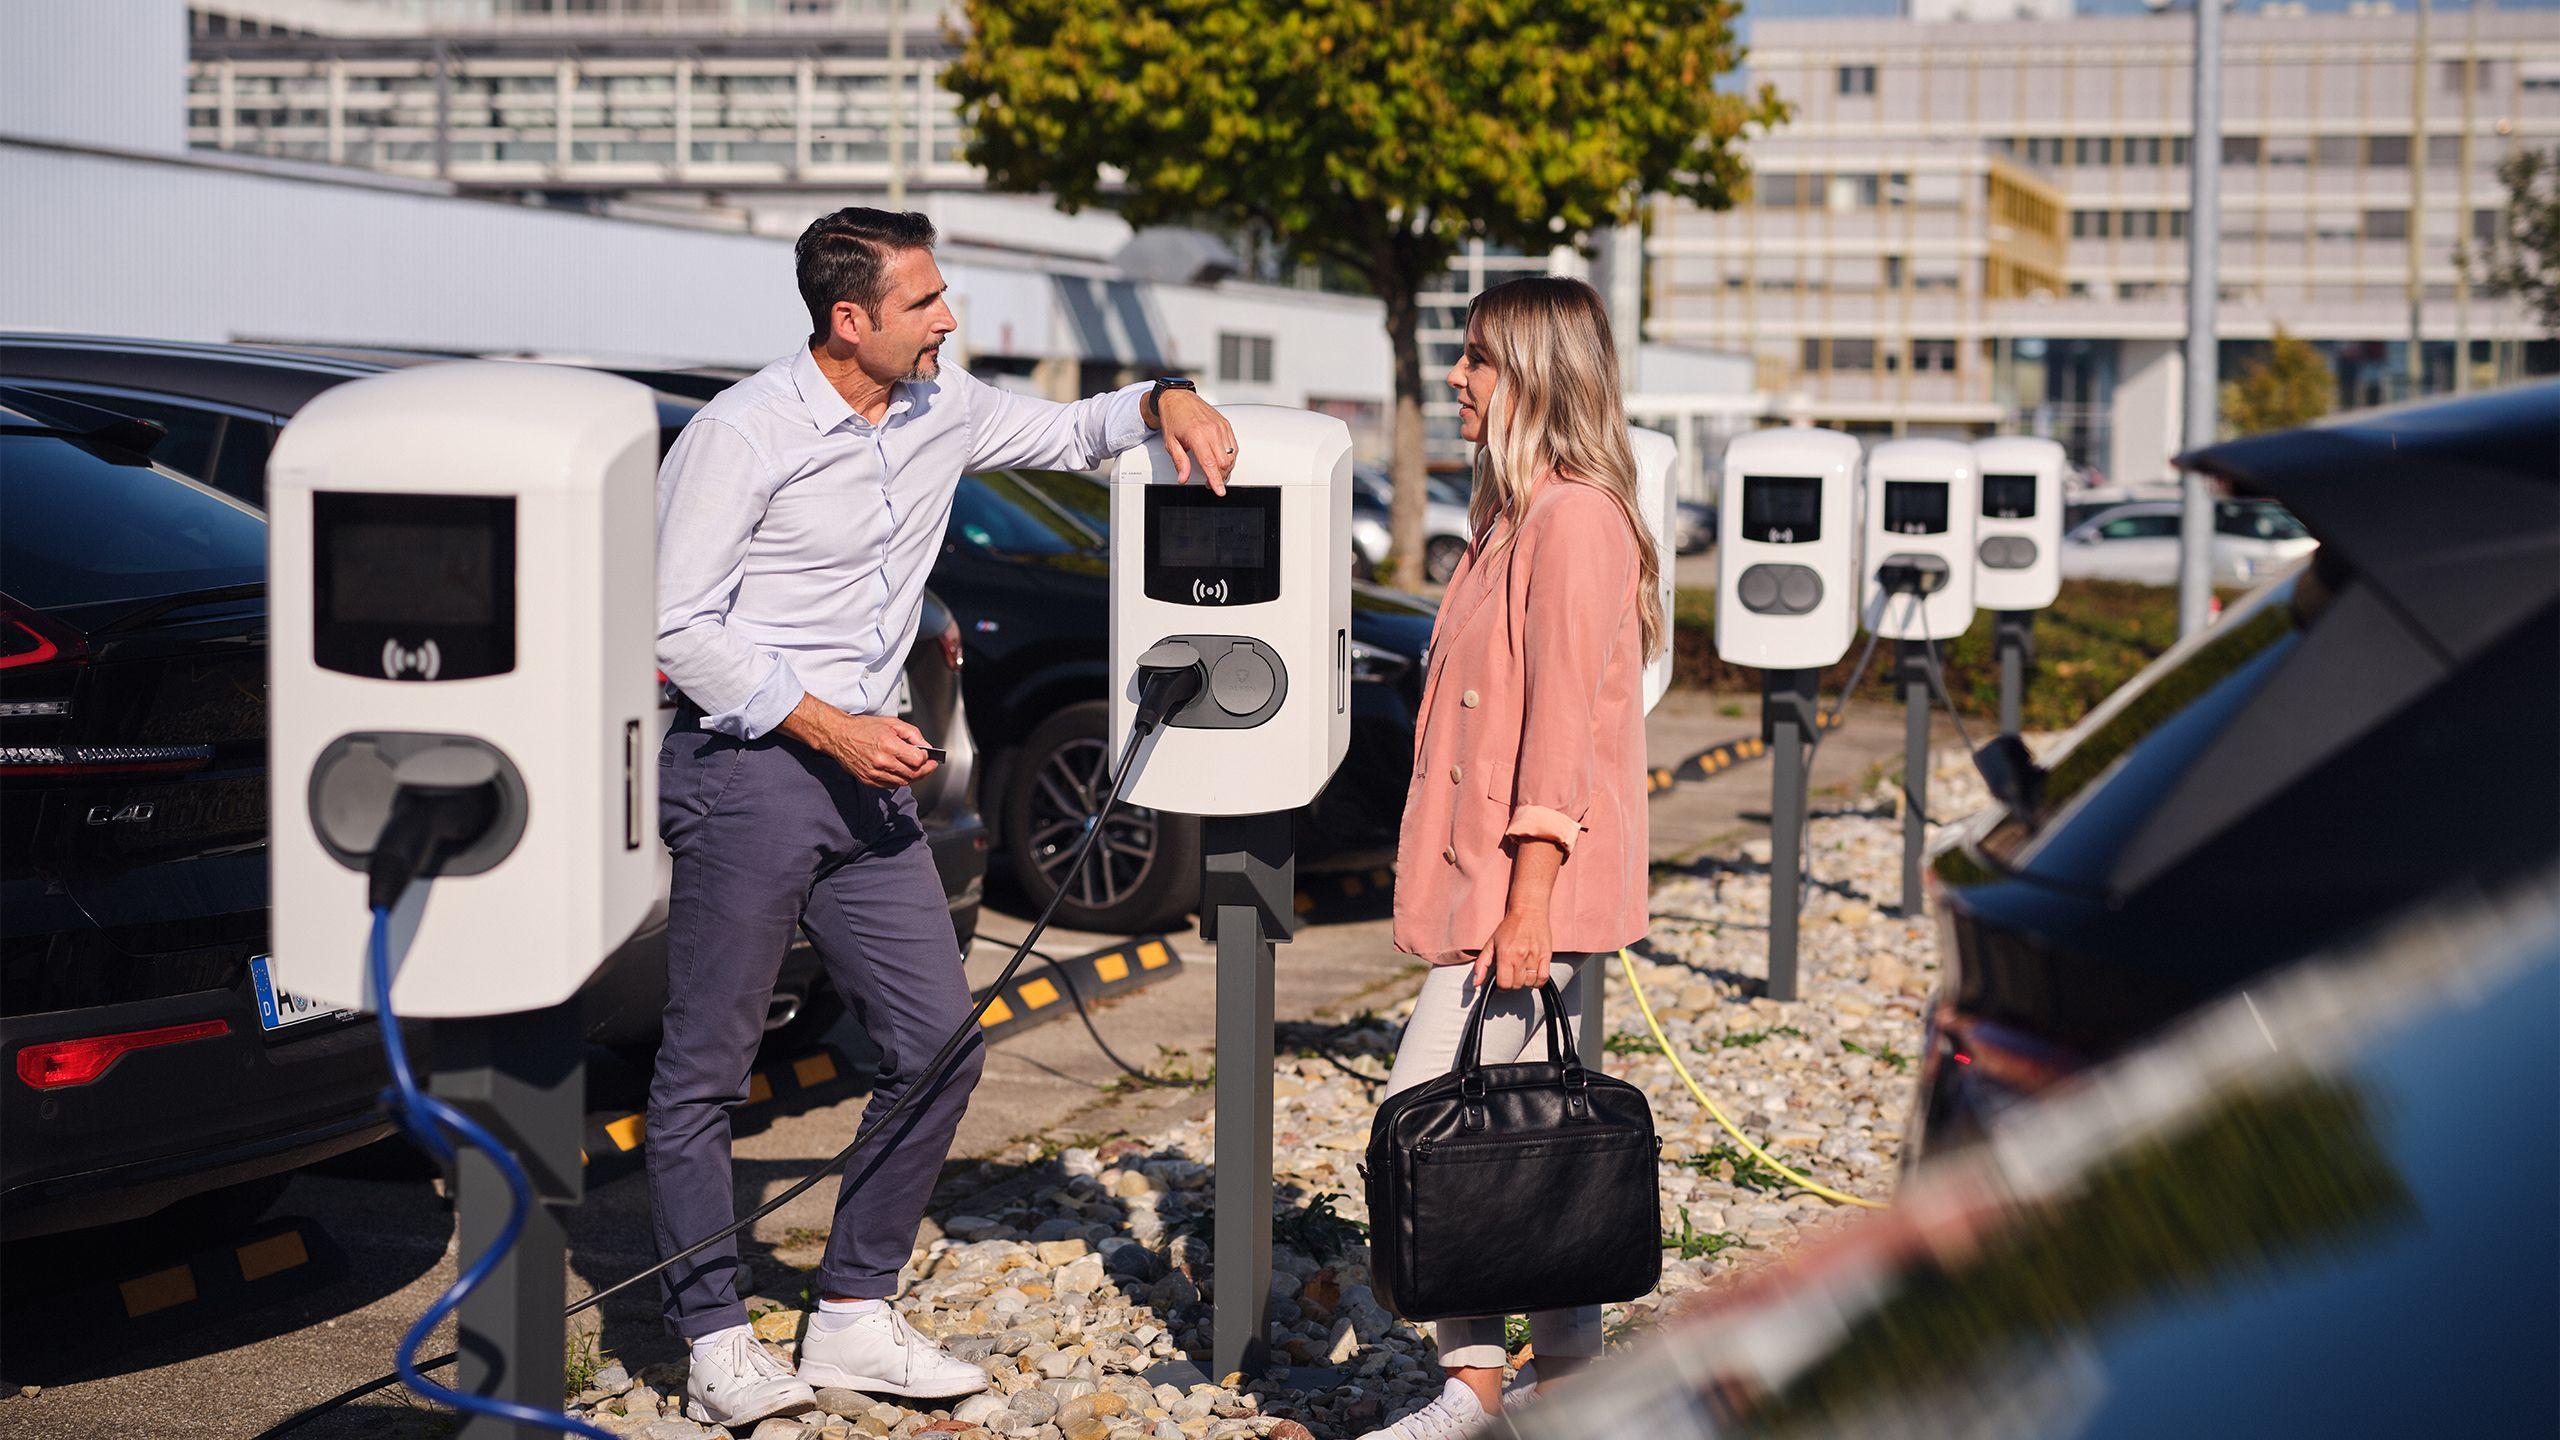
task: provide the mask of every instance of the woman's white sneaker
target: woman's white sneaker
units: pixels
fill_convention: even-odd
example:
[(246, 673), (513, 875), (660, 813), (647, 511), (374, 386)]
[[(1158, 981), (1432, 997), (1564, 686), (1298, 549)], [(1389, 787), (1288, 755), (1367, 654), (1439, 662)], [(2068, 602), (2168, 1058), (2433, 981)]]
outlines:
[(1368, 1433), (1360, 1440), (1457, 1440), (1478, 1434), (1490, 1418), (1473, 1391), (1455, 1378), (1446, 1381), (1442, 1394), (1428, 1404), (1385, 1427)]
[(816, 1408), (814, 1390), (764, 1349), (743, 1325), (695, 1348), (686, 1385), (686, 1416), (697, 1423), (740, 1427), (771, 1416), (803, 1413)]
[(914, 1330), (903, 1318), (885, 1305), (857, 1315), (812, 1314), (799, 1348), (799, 1380), (815, 1388), (843, 1388), (878, 1394), (935, 1398), (966, 1396), (986, 1389), (990, 1379), (980, 1366), (953, 1357)]

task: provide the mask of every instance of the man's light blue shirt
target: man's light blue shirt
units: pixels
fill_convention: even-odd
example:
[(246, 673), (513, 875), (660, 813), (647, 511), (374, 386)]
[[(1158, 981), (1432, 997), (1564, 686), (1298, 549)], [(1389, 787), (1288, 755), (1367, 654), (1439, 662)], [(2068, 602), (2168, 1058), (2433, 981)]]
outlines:
[(803, 346), (715, 397), (689, 422), (664, 460), (657, 485), (658, 666), (705, 714), (705, 728), (750, 740), (774, 730), (806, 694), (852, 714), (886, 713), (915, 636), (927, 577), (939, 552), (959, 479), (966, 471), (1015, 467), (1087, 469), (1144, 441), (1144, 383), (1067, 405), (1000, 390), (946, 363), (934, 380), (899, 383), (877, 426), (857, 416)]

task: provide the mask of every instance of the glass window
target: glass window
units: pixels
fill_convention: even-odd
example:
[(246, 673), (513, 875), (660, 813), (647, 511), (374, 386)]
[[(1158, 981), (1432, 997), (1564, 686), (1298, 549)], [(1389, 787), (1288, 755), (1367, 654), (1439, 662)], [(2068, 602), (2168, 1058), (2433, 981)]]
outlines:
[(2463, 156), (2463, 137), (2459, 135), (2431, 134), (2427, 140), (2426, 156), (2429, 167), (2460, 166)]
[(2253, 166), (2259, 163), (2262, 151), (2261, 137), (2228, 135), (2222, 141), (2223, 162), (2227, 166)]
[(2079, 137), (2073, 143), (2073, 164), (2080, 166), (2103, 166), (2112, 162), (2113, 137)]
[(2229, 536), (2276, 541), (2308, 538), (2308, 530), (2279, 504), (2225, 501), (2216, 504), (2215, 533)]
[(2370, 209), (2363, 212), (2363, 236), (2369, 240), (2405, 240), (2409, 235), (2408, 212), (2404, 209)]
[(1911, 368), (1916, 372), (1936, 372), (1951, 373), (1956, 369), (1957, 342), (1951, 339), (1915, 338), (1910, 342), (1911, 356)]
[(2369, 166), (2381, 168), (2407, 168), (2410, 156), (2410, 138), (2404, 135), (2374, 135), (2365, 138), (2365, 163)]
[(2348, 168), (2357, 165), (2362, 151), (2362, 136), (2322, 136), (2317, 138), (2314, 147), (2315, 163), (2322, 168)]
[[(151, 598), (263, 581), (266, 571), (266, 525), (256, 514), (210, 489), (56, 436), (0, 434), (0, 469), (9, 479), (0, 489), (0, 568), (13, 598), (38, 609)], [(16, 417), (0, 415), (0, 424), (17, 424)]]
[(1870, 65), (1838, 66), (1836, 78), (1838, 94), (1844, 96), (1872, 96), (1876, 91), (1877, 67)]
[(955, 493), (948, 533), (984, 550), (1007, 555), (1057, 555), (1094, 549), (1093, 537), (1043, 503), (1020, 478), (1002, 471), (963, 476)]
[(1222, 333), (1219, 337), (1219, 361), (1218, 376), (1221, 381), (1266, 384), (1272, 379), (1273, 339), (1268, 336)]
[(2112, 231), (2112, 212), (2081, 210), (2072, 213), (2072, 237), (2076, 239), (2104, 239), (2109, 237)]
[(1817, 337), (1803, 337), (1801, 344), (1800, 369), (1807, 371), (1818, 371), (1822, 369), (1822, 341)]
[[(1046, 499), (1071, 512), (1075, 519), (1088, 525), (1097, 536), (1108, 535), (1110, 521), (1110, 496), (1108, 484), (1087, 475), (1063, 471), (1026, 470), (1012, 473), (1013, 477)], [(1355, 502), (1367, 497), (1367, 492), (1355, 487)]]
[(2178, 534), (2179, 520), (2175, 514), (2142, 514), (2117, 518), (2101, 524), (2099, 532), (2104, 539), (2114, 540), (2173, 537)]
[(1877, 347), (1875, 340), (1859, 337), (1835, 337), (1831, 343), (1831, 368), (1836, 371), (1871, 371), (1876, 368)]
[(1790, 172), (1761, 173), (1753, 179), (1754, 202), (1765, 208), (1790, 208), (1799, 204), (1799, 175)]
[(228, 422), (210, 481), (215, 488), (263, 508), (267, 463), (276, 432), (264, 422), (234, 416)]
[(29, 390), (119, 414), (151, 421), (163, 427), (168, 435), (152, 448), (151, 460), (194, 478), (206, 478), (225, 418), (221, 413), (156, 397), (28, 385)]

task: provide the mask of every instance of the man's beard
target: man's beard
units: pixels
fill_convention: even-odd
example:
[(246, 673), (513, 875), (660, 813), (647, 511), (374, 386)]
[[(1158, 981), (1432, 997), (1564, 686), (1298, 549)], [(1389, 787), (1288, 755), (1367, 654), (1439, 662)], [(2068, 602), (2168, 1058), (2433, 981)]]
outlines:
[(938, 344), (919, 353), (906, 375), (902, 376), (902, 383), (917, 383), (933, 379), (938, 372)]

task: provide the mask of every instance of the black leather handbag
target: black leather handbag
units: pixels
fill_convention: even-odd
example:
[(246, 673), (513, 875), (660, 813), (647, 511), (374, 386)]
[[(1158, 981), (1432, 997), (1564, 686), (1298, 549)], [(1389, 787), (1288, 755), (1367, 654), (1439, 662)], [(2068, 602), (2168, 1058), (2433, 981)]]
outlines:
[(1659, 1283), (1661, 1226), (1656, 1167), (1659, 1148), (1647, 1099), (1638, 1088), (1582, 1066), (1561, 1019), (1562, 998), (1552, 981), (1541, 986), (1551, 1060), (1488, 1066), (1481, 1063), (1481, 1032), (1491, 985), (1482, 986), (1465, 1027), (1454, 1072), (1389, 1098), (1375, 1117), (1366, 1159), (1373, 1289), (1390, 1307), (1410, 1320), (1516, 1314), (1632, 1300)]

